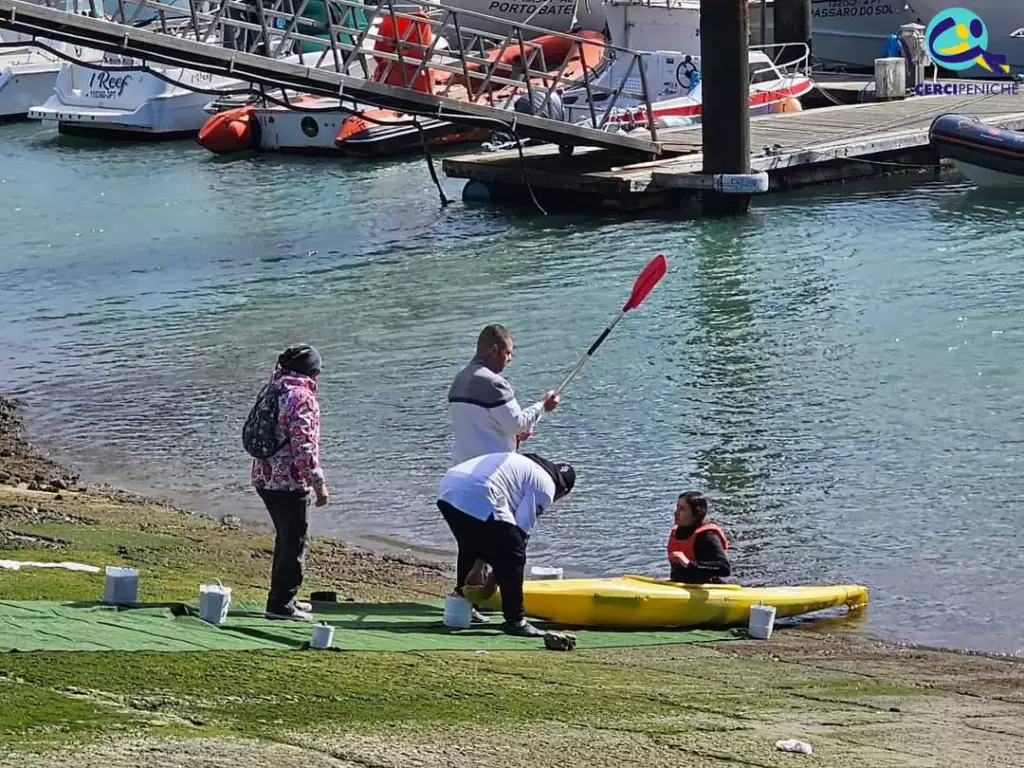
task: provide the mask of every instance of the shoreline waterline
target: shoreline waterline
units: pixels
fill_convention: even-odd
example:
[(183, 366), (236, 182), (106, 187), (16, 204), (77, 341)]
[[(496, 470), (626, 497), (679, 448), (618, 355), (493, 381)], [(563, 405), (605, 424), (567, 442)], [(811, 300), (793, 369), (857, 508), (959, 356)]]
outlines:
[(532, 451), (573, 462), (580, 482), (531, 541), (531, 558), (588, 575), (665, 574), (664, 546), (677, 493), (704, 489), (734, 548), (737, 580), (747, 584), (864, 584), (873, 595), (865, 627), (883, 636), (999, 652), (1024, 652), (1015, 618), (1024, 610), (1024, 565), (1003, 542), (1024, 524), (1018, 447), (1024, 442), (1024, 326), (1016, 287), (1024, 283), (1024, 260), (1016, 259), (1023, 203), (945, 182), (881, 181), (765, 198), (745, 218), (683, 222), (615, 217), (521, 217), (455, 203), (441, 211), (422, 164), (313, 163), (266, 156), (214, 164), (194, 145), (83, 148), (46, 141), (30, 129), (5, 132), (0, 223), (12, 243), (0, 258), (0, 283), (13, 300), (0, 303), (0, 390), (18, 392), (30, 403), (29, 428), (55, 452), (120, 483), (232, 514), (262, 515), (248, 489), (248, 462), (239, 445), (239, 427), (280, 350), (299, 340), (315, 342), (327, 361), (321, 389), (323, 455), (334, 503), (314, 516), (316, 531), (350, 538), (375, 533), (443, 550), (453, 542), (434, 505), (437, 484), (448, 464), (450, 431), (444, 394), (486, 322), (504, 322), (516, 336), (516, 357), (507, 375), (525, 404), (557, 384), (623, 302), (638, 271), (656, 252), (666, 253), (670, 271), (644, 306), (621, 323), (528, 445)]
[[(80, 477), (86, 486), (96, 485), (107, 491), (112, 491), (126, 498), (139, 498), (151, 503), (164, 504), (185, 514), (195, 514), (216, 519), (238, 516), (249, 530), (272, 530), (269, 519), (257, 504), (235, 504), (223, 499), (220, 506), (211, 508), (204, 500), (218, 497), (208, 489), (196, 495), (178, 491), (170, 495), (138, 483), (126, 482), (118, 475), (94, 474), (87, 464), (82, 464), (67, 456), (56, 455), (46, 450), (45, 439), (33, 439), (29, 429), (25, 433), (12, 441), (15, 454), (24, 454), (32, 467), (39, 460), (52, 464), (51, 471), (65, 477)], [(897, 633), (865, 628), (862, 613), (843, 613), (836, 615), (817, 616), (809, 619), (781, 620), (781, 624), (808, 636), (848, 636), (898, 649), (914, 649), (994, 659), (1024, 659), (1024, 654), (913, 642)], [(443, 570), (446, 578), (454, 578), (455, 551), (428, 546), (418, 547), (383, 531), (364, 530), (355, 534), (317, 533), (314, 529), (313, 536), (347, 547), (356, 547), (376, 556), (408, 557)], [(16, 414), (17, 424), (24, 424), (31, 409), (19, 400), (0, 394), (0, 410)], [(590, 574), (569, 568), (565, 577), (584, 577)], [(22, 476), (22, 486), (31, 472)], [(0, 423), (0, 439), (5, 436)], [(4, 477), (0, 473), (0, 486)]]

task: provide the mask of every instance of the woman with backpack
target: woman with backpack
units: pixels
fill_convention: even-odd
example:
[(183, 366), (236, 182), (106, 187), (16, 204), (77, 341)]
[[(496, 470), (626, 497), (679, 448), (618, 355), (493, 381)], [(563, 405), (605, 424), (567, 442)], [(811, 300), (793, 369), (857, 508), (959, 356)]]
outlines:
[(305, 558), (308, 546), (308, 515), (311, 490), (315, 497), (315, 506), (322, 507), (329, 503), (329, 495), (319, 457), (320, 411), (317, 395), (317, 378), (321, 371), (321, 356), (310, 344), (288, 348), (279, 356), (276, 368), (270, 380), (261, 391), (243, 429), (243, 445), (254, 458), (251, 475), (252, 483), (267, 508), (276, 530), (270, 588), (265, 613), (266, 618), (305, 621), (312, 620), (311, 604), (295, 600), (303, 581)]

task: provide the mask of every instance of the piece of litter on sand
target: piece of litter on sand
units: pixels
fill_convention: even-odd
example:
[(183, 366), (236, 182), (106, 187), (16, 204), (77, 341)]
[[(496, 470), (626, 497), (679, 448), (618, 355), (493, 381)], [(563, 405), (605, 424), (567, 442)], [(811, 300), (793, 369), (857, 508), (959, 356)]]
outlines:
[(809, 755), (814, 754), (811, 745), (805, 742), (793, 739), (777, 741), (775, 745), (779, 751)]
[(489, 653), (485, 650), (481, 650), (483, 649), (475, 651), (475, 655), (481, 655)]
[(42, 568), (59, 568), (74, 571), (78, 571), (90, 573), (100, 573), (100, 568), (90, 565), (66, 561), (57, 563), (51, 562), (19, 561), (15, 560), (0, 560), (0, 569), (6, 570), (17, 571), (23, 568), (33, 567)]

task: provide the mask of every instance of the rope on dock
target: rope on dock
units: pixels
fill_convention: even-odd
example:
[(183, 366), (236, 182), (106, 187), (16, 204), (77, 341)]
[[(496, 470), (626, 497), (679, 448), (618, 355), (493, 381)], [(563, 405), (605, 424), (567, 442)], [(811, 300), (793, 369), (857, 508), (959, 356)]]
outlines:
[(946, 168), (941, 164), (937, 164), (931, 163), (927, 164), (911, 163), (903, 163), (891, 161), (870, 160), (865, 158), (848, 157), (843, 159), (852, 162), (858, 162), (873, 165), (908, 168), (940, 170)]
[(419, 134), (421, 145), (431, 178), (439, 193), (442, 209), (446, 208), (451, 202), (445, 195), (442, 187), (437, 176), (432, 157), (422, 126), (417, 118), (414, 118), (413, 123)]

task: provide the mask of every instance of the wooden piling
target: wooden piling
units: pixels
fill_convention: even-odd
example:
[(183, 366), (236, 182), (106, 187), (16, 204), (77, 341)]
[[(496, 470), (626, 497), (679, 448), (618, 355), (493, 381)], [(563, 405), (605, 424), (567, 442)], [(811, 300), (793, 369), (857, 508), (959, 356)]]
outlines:
[[(702, 132), (703, 170), (704, 174), (746, 174), (750, 172), (750, 130), (748, 62), (749, 54), (749, 0), (701, 0), (701, 53), (703, 85)], [(733, 195), (708, 191), (703, 194), (704, 215), (727, 215), (747, 211), (750, 199), (748, 195)]]
[(776, 44), (784, 43), (792, 45), (781, 50), (779, 54), (779, 62), (785, 62), (795, 60), (804, 53), (799, 44), (805, 44), (810, 48), (812, 37), (812, 0), (774, 0), (774, 40)]

